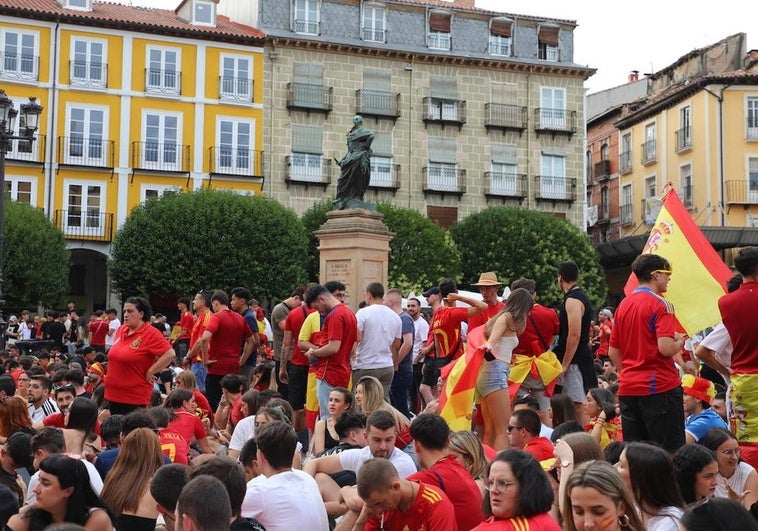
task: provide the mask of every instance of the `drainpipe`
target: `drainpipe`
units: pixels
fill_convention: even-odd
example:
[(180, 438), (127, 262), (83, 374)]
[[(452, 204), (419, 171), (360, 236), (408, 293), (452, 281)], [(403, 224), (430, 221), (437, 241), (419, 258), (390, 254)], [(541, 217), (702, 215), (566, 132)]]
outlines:
[(408, 112), (408, 133), (409, 137), (408, 146), (408, 174), (409, 178), (408, 189), (408, 209), (412, 208), (412, 196), (413, 170), (412, 157), (414, 140), (413, 135), (413, 119), (412, 114), (414, 94), (414, 81), (413, 74), (415, 63), (415, 55), (412, 55), (410, 65), (406, 65), (405, 69), (409, 74)]
[[(278, 53), (276, 50), (276, 40), (272, 39), (271, 44), (272, 48), (269, 54), (271, 65), (271, 79), (266, 80), (269, 87), (269, 107), (268, 111), (269, 145), (268, 151), (269, 163), (268, 167), (269, 177), (268, 181), (269, 197), (273, 199), (273, 187), (274, 177), (271, 173), (274, 166), (274, 128), (273, 121), (274, 81), (275, 77), (274, 72)], [(264, 176), (267, 170), (264, 167)]]
[[(47, 153), (45, 157), (50, 162), (47, 168), (47, 178), (48, 186), (45, 187), (47, 196), (46, 207), (46, 212), (49, 217), (54, 216), (54, 212), (52, 208), (54, 185), (54, 167), (55, 163), (54, 159), (56, 140), (57, 125), (56, 121), (57, 93), (57, 80), (59, 73), (58, 49), (60, 36), (60, 20), (57, 18), (53, 36), (53, 75), (49, 108), (50, 112), (50, 121), (51, 127), (48, 131), (48, 143), (46, 147)], [(43, 175), (45, 170), (43, 168)]]

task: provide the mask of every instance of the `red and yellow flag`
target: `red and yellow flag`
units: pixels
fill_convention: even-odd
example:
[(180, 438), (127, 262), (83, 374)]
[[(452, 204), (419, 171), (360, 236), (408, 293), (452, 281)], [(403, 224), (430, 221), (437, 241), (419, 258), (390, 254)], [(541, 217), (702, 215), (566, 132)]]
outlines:
[[(690, 215), (673, 188), (668, 191), (663, 201), (661, 209), (644, 248), (642, 254), (654, 253), (667, 259), (671, 264), (674, 272), (664, 297), (674, 304), (677, 319), (687, 333), (691, 336), (722, 321), (716, 301), (726, 292), (726, 283), (732, 274)], [(639, 285), (636, 276), (631, 272), (624, 289), (627, 296)]]
[(440, 414), (447, 422), (452, 431), (470, 430), (476, 390), (476, 383), (483, 358), (484, 352), (477, 348), (484, 343), (484, 326), (480, 326), (468, 332), (466, 350), (464, 355), (441, 369), (441, 376), (445, 382), (440, 397)]

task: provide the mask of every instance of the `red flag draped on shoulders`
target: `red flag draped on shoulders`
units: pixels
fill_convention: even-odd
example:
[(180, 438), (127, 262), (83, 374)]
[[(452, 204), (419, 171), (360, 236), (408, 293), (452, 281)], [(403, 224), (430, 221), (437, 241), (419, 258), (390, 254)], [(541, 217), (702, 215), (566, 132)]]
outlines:
[(480, 326), (468, 332), (465, 354), (441, 369), (441, 376), (445, 382), (439, 400), (440, 414), (447, 422), (452, 431), (470, 430), (476, 384), (484, 353), (477, 348), (485, 342), (484, 333), (485, 326)]
[[(667, 259), (671, 264), (674, 273), (665, 296), (674, 305), (677, 319), (687, 334), (691, 336), (721, 321), (717, 301), (726, 291), (726, 283), (732, 274), (695, 222), (672, 187), (665, 196), (661, 209), (644, 248), (642, 254), (654, 253)], [(629, 295), (638, 285), (637, 277), (631, 272), (624, 289), (625, 294)]]

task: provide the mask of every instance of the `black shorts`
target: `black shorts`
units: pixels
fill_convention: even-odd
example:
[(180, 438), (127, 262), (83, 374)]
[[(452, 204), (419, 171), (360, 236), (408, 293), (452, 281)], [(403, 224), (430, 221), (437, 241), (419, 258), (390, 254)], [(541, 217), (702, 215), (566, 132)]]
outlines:
[(436, 387), (440, 374), (440, 369), (448, 364), (452, 361), (452, 357), (444, 358), (433, 358), (427, 357), (424, 363), (421, 383), (430, 387)]
[(288, 392), (289, 390), (288, 400), (294, 411), (303, 410), (305, 406), (309, 367), (296, 365), (288, 362), (287, 366), (288, 380)]

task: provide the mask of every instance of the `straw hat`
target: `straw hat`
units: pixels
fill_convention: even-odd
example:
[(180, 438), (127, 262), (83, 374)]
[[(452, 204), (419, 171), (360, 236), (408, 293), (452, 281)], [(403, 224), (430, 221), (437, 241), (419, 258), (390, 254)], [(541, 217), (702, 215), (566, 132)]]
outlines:
[(490, 272), (481, 273), (478, 282), (471, 285), (474, 286), (480, 287), (493, 286), (501, 286), (505, 284), (498, 281), (497, 277), (495, 272), (490, 271)]

